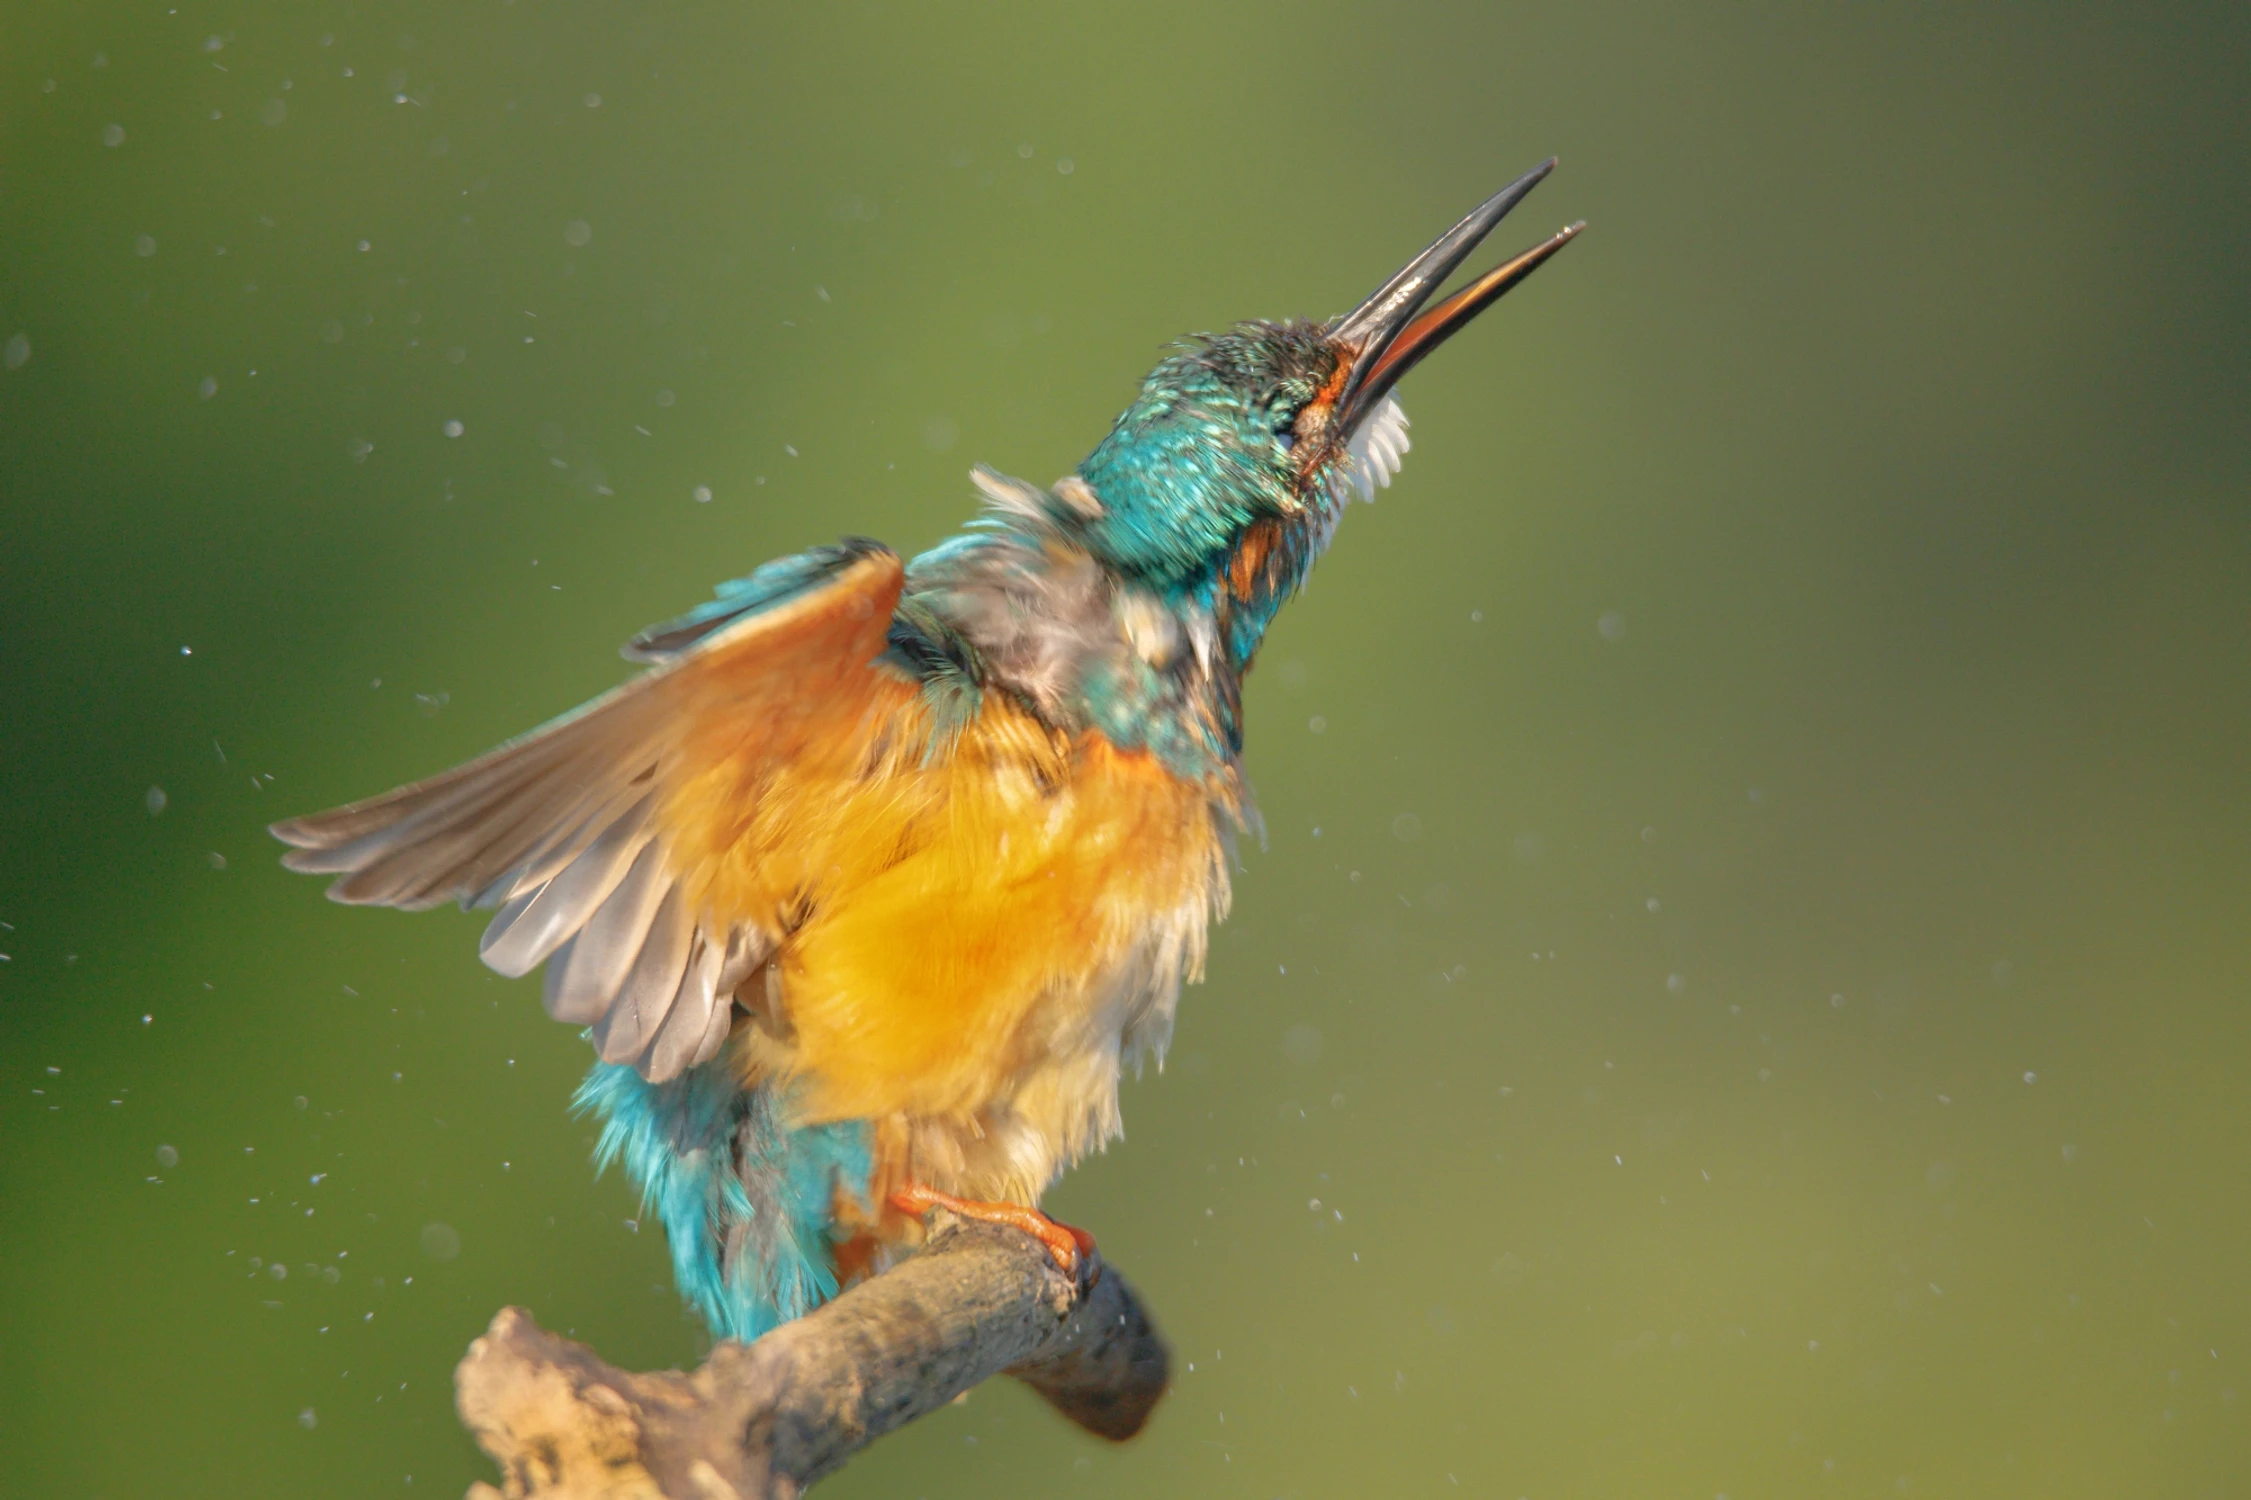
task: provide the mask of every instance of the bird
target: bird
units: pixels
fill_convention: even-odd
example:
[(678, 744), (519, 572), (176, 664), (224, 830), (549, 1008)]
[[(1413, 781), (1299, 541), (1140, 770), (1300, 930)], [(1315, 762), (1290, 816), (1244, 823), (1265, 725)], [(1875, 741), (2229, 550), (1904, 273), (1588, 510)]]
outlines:
[(545, 1013), (582, 1031), (598, 1055), (573, 1104), (599, 1122), (596, 1168), (621, 1165), (666, 1236), (679, 1290), (716, 1337), (751, 1340), (914, 1251), (935, 1208), (1025, 1229), (1072, 1275), (1092, 1274), (1093, 1236), (1040, 1213), (1041, 1194), (1074, 1162), (1120, 1135), (1119, 1081), (1167, 1048), (1183, 984), (1201, 979), (1209, 928), (1226, 914), (1238, 840), (1261, 832), (1244, 765), (1243, 684), (1270, 624), (1330, 543), (1350, 501), (1389, 486), (1409, 446), (1398, 381), (1581, 232), (1577, 222), (1433, 301), (1442, 284), (1556, 165), (1551, 157), (1480, 204), (1341, 317), (1248, 322), (1174, 343), (1076, 470), (1047, 487), (977, 467), (981, 509), (962, 531), (912, 560), (860, 537), (768, 562), (621, 648), (645, 673), (478, 759), (374, 798), (271, 825), (291, 870), (333, 876), (328, 897), (355, 906), (494, 908), (479, 953), (503, 977), (540, 969)]

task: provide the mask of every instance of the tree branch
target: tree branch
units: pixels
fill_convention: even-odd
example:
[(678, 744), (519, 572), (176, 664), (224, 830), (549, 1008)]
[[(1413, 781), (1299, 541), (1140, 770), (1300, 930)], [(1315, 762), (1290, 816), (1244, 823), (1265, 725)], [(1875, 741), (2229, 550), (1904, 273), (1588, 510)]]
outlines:
[(791, 1500), (861, 1447), (1005, 1370), (1028, 1383), (1068, 1418), (1097, 1435), (1120, 1441), (1138, 1432), (1167, 1386), (1169, 1353), (1126, 1279), (1090, 1253), (1074, 1286), (1037, 1242), (1021, 1232), (939, 1216), (940, 1227), (915, 1257), (749, 1345), (722, 1341), (694, 1374), (620, 1372), (582, 1345), (542, 1331), (522, 1309), (504, 1308), (456, 1369), (457, 1408), (464, 1423), (502, 1470), (503, 1486), (475, 1485), (471, 1500)]

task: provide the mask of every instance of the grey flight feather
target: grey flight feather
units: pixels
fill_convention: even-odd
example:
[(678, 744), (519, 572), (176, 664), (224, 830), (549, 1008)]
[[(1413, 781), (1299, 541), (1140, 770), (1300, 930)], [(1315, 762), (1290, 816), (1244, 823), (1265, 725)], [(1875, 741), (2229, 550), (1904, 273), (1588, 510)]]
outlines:
[(638, 957), (658, 907), (670, 888), (660, 848), (646, 845), (616, 889), (578, 933), (567, 957), (559, 953), (550, 961), (548, 973), (549, 1013), (561, 1021), (590, 1025), (601, 1019)]
[(549, 880), (515, 898), (494, 917), (480, 943), (480, 955), (494, 971), (515, 978), (531, 972), (592, 916), (614, 889), (650, 837), (644, 825), (648, 807), (645, 802), (613, 824)]

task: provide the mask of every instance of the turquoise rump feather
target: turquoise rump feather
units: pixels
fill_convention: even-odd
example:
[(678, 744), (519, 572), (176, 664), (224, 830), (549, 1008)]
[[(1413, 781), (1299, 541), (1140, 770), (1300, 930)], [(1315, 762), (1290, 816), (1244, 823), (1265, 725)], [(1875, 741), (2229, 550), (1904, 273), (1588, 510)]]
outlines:
[(573, 1105), (603, 1122), (594, 1155), (598, 1171), (619, 1163), (641, 1192), (645, 1213), (663, 1225), (671, 1250), (677, 1286), (716, 1335), (747, 1341), (820, 1305), (839, 1289), (832, 1227), (839, 1194), (854, 1196), (863, 1212), (873, 1212), (863, 1197), (871, 1166), (868, 1126), (857, 1121), (794, 1128), (787, 1123), (786, 1103), (771, 1087), (742, 1088), (739, 1070), (726, 1052), (668, 1081), (650, 1084), (628, 1065), (597, 1064), (578, 1088)]

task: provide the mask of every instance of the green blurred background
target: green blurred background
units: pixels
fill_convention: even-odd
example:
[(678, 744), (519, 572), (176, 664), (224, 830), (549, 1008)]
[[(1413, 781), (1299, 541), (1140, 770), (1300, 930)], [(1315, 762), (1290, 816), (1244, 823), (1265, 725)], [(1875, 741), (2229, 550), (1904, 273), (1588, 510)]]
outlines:
[(1405, 385), (1417, 451), (1282, 620), (1250, 688), (1250, 762), (1269, 821), (1165, 1071), (1128, 1087), (1129, 1138), (1051, 1195), (1145, 1288), (1179, 1351), (1179, 1384), (1145, 1437), (1105, 1448), (1003, 1382), (863, 1454), (826, 1492), (841, 1496), (2219, 1496), (2251, 1493), (2251, 857), (2251, 134), (2251, 12), (2240, 6), (1134, 6), (12, 3), (0, 29), (0, 1371), (0, 1490), (11, 1496), (454, 1495), (487, 1469), (450, 1414), (450, 1366), (497, 1307), (516, 1302), (628, 1365), (694, 1362), (705, 1345), (621, 1182), (593, 1180), (568, 1100), (585, 1048), (474, 959), (475, 918), (341, 910), (277, 867), (263, 824), (442, 768), (620, 679), (615, 643), (766, 557), (857, 531), (919, 549), (971, 514), (971, 461), (1046, 480), (1090, 447), (1166, 338), (1244, 316), (1334, 313), (1499, 182), (1553, 151), (1565, 162), (1495, 251), (1584, 216), (1587, 238)]

